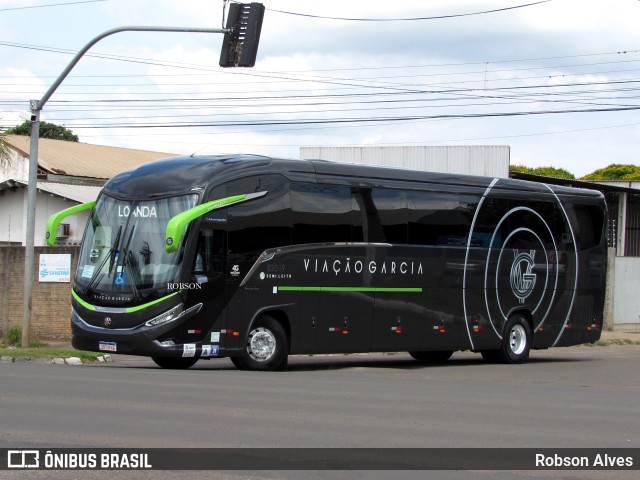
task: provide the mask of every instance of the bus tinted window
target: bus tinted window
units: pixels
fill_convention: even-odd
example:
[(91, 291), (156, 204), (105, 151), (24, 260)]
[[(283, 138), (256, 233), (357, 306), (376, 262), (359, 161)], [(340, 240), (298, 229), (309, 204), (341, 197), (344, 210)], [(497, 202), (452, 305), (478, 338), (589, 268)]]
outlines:
[(581, 250), (589, 249), (601, 244), (604, 221), (604, 211), (599, 207), (595, 205), (586, 205), (568, 204), (566, 206), (567, 214), (571, 219), (573, 225), (575, 225), (574, 232), (576, 239), (576, 249)]
[(378, 216), (383, 235), (382, 241), (393, 244), (406, 244), (408, 236), (407, 225), (408, 221), (407, 204), (406, 196), (404, 191), (389, 189), (382, 189), (378, 188), (373, 190), (372, 195), (373, 203), (375, 207), (375, 214)]
[(202, 229), (199, 233), (192, 272), (196, 274), (220, 274), (224, 272), (224, 231), (209, 229)]
[(289, 196), (286, 180), (277, 175), (269, 175), (244, 178), (231, 182), (227, 186), (227, 195), (267, 191), (265, 197), (232, 206), (228, 209), (226, 229), (228, 233), (228, 254), (244, 257), (257, 256), (267, 248), (291, 245), (291, 216)]
[[(510, 208), (508, 216), (503, 221), (503, 225), (500, 230), (504, 235), (511, 234), (511, 248), (533, 248), (558, 249), (563, 250), (563, 235), (564, 227), (560, 212), (551, 201), (524, 201), (509, 201)], [(538, 233), (535, 243), (530, 245), (532, 238), (529, 233), (532, 229)]]
[(430, 245), (466, 246), (468, 234), (478, 200), (475, 196), (456, 193), (407, 191), (408, 211), (408, 239), (410, 244)]
[(362, 227), (362, 221), (358, 205), (353, 196), (349, 187), (333, 185), (305, 184), (291, 184), (291, 197), (293, 232), (293, 243), (298, 244), (334, 242), (351, 242), (363, 240)]

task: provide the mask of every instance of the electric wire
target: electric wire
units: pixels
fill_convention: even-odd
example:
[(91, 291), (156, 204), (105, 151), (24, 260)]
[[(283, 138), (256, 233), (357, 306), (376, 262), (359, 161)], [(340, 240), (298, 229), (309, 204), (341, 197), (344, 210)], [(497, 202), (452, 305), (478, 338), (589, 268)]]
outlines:
[(435, 20), (457, 18), (495, 13), (524, 8), (546, 3), (553, 0), (542, 0), (540, 1), (508, 7), (476, 12), (456, 14), (422, 17), (398, 18), (360, 18), (338, 17), (325, 16), (278, 10), (271, 8), (265, 9), (271, 12), (309, 18), (327, 20), (334, 20), (360, 22), (399, 22), (414, 21)]
[[(132, 93), (137, 98), (103, 98), (110, 95), (123, 96), (119, 92), (87, 91), (81, 87), (110, 87), (112, 84), (92, 83), (65, 86), (49, 104), (49, 110), (58, 116), (53, 118), (66, 122), (79, 129), (106, 128), (154, 128), (211, 126), (218, 127), (314, 125), (326, 124), (398, 122), (498, 116), (518, 116), (569, 113), (589, 113), (634, 110), (638, 108), (633, 102), (639, 80), (633, 79), (624, 80), (523, 85), (512, 85), (525, 80), (554, 79), (611, 74), (634, 74), (638, 69), (592, 70), (596, 67), (635, 63), (640, 60), (630, 58), (622, 60), (538, 65), (514, 68), (488, 69), (489, 64), (504, 64), (508, 61), (470, 62), (440, 65), (485, 65), (485, 70), (415, 72), (411, 75), (360, 77), (355, 78), (318, 75), (319, 70), (277, 72), (259, 71), (242, 76), (245, 83), (241, 86), (250, 90), (246, 95), (228, 94), (218, 97), (202, 92), (183, 90), (180, 94), (156, 91), (140, 91)], [(424, 116), (404, 115), (389, 117), (317, 119), (304, 117), (320, 113), (327, 115), (347, 109), (354, 113), (431, 108), (492, 108), (498, 106), (515, 106), (550, 103), (569, 106), (562, 109), (521, 110), (508, 112), (456, 113)], [(180, 69), (181, 73), (163, 73), (161, 77), (207, 76), (220, 73), (206, 66), (171, 62), (159, 62), (132, 57), (95, 54), (101, 58)], [(163, 125), (151, 123), (139, 114), (116, 117), (109, 114), (102, 117), (66, 118), (62, 114), (83, 111), (72, 106), (79, 105), (108, 112), (141, 112), (174, 110), (181, 113), (173, 115), (155, 115)], [(310, 87), (294, 90), (279, 89), (278, 95), (256, 95), (251, 86), (278, 84), (321, 85), (325, 91), (346, 93), (308, 94)], [(207, 113), (186, 113), (193, 108), (216, 110), (215, 118), (254, 117), (250, 122), (175, 122), (179, 118), (192, 119), (211, 116)], [(123, 84), (123, 88), (199, 87), (207, 83), (167, 83), (155, 82), (146, 84)], [(628, 55), (638, 53), (638, 49), (613, 52), (550, 57), (545, 60)], [(63, 49), (0, 42), (1, 45), (71, 54)], [(514, 72), (539, 71), (552, 68), (560, 72), (552, 75), (514, 76)], [(377, 71), (401, 68), (395, 65), (367, 69)], [(296, 111), (273, 110), (293, 104), (297, 107)], [(143, 75), (112, 75), (111, 78), (137, 78)], [(445, 81), (427, 84), (420, 80), (440, 78)], [(16, 105), (16, 100), (0, 100), (0, 105)], [(274, 118), (280, 115), (303, 117), (286, 120)], [(89, 125), (83, 122), (96, 121), (110, 122), (103, 125)], [(452, 88), (456, 85), (483, 85), (483, 87)], [(76, 78), (106, 78), (102, 76), (84, 75)], [(414, 80), (411, 84), (397, 81), (408, 77)], [(91, 95), (101, 95), (101, 99), (86, 99)], [(492, 85), (504, 82), (513, 84), (497, 87)], [(325, 72), (352, 71), (348, 69), (331, 70)], [(127, 118), (130, 123), (113, 123)], [(236, 110), (220, 114), (219, 109)], [(258, 120), (262, 116), (273, 117), (268, 120)], [(592, 68), (585, 72), (571, 69)], [(230, 83), (218, 82), (216, 88)], [(508, 62), (517, 63), (524, 59), (515, 59)], [(372, 108), (355, 105), (377, 105)], [(0, 84), (0, 88), (16, 85)], [(323, 106), (321, 110), (308, 107)]]
[(17, 7), (10, 7), (0, 8), (0, 12), (21, 10), (30, 9), (35, 9), (53, 7), (75, 5), (82, 4), (104, 2), (108, 0), (79, 0), (77, 1), (68, 2), (60, 3), (48, 4), (36, 5)]

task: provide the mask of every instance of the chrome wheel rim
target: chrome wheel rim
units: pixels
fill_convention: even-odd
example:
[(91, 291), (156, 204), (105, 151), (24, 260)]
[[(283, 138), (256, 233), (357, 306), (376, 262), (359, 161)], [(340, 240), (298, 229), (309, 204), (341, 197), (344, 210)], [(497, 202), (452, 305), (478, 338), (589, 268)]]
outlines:
[(511, 352), (515, 355), (520, 355), (525, 351), (527, 342), (526, 333), (525, 328), (521, 325), (514, 325), (510, 331), (509, 340), (509, 344)]
[(247, 344), (247, 354), (254, 360), (260, 362), (268, 361), (275, 353), (276, 349), (276, 341), (275, 337), (271, 331), (263, 327), (259, 327), (253, 330), (252, 330), (249, 336)]

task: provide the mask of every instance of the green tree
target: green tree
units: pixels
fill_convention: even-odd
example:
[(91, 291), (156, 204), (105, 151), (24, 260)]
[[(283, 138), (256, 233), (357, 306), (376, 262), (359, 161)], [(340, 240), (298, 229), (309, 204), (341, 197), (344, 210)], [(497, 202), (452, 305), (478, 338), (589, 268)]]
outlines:
[[(43, 121), (40, 123), (39, 138), (44, 138), (76, 142), (79, 142), (79, 137), (70, 130), (63, 126)], [(29, 136), (31, 133), (31, 121), (26, 121), (21, 124), (6, 131), (7, 134), (11, 134)]]
[(571, 180), (575, 180), (575, 176), (570, 172), (565, 169), (550, 166), (538, 167), (534, 168), (521, 165), (510, 165), (510, 171), (525, 173), (542, 176), (566, 179)]
[(581, 178), (583, 180), (625, 180), (627, 181), (640, 180), (640, 166), (629, 164), (612, 164), (608, 166), (597, 170)]

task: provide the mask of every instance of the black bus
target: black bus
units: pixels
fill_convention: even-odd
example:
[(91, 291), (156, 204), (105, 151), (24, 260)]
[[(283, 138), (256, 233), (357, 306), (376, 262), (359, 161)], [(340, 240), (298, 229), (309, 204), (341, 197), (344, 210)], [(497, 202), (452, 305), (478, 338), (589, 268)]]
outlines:
[(488, 361), (519, 363), (527, 360), (530, 350), (598, 341), (602, 328), (606, 263), (606, 205), (600, 192), (507, 179), (446, 174), (308, 160), (288, 160), (254, 156), (171, 157), (133, 168), (110, 178), (96, 201), (63, 210), (49, 219), (47, 238), (52, 245), (56, 227), (65, 216), (84, 209), (92, 209), (81, 247), (72, 293), (72, 344), (78, 349), (150, 356), (162, 368), (188, 368), (200, 359), (229, 357), (239, 369), (274, 370), (286, 368), (289, 354), (408, 351), (415, 359), (427, 362), (446, 361), (457, 349), (478, 352)]

